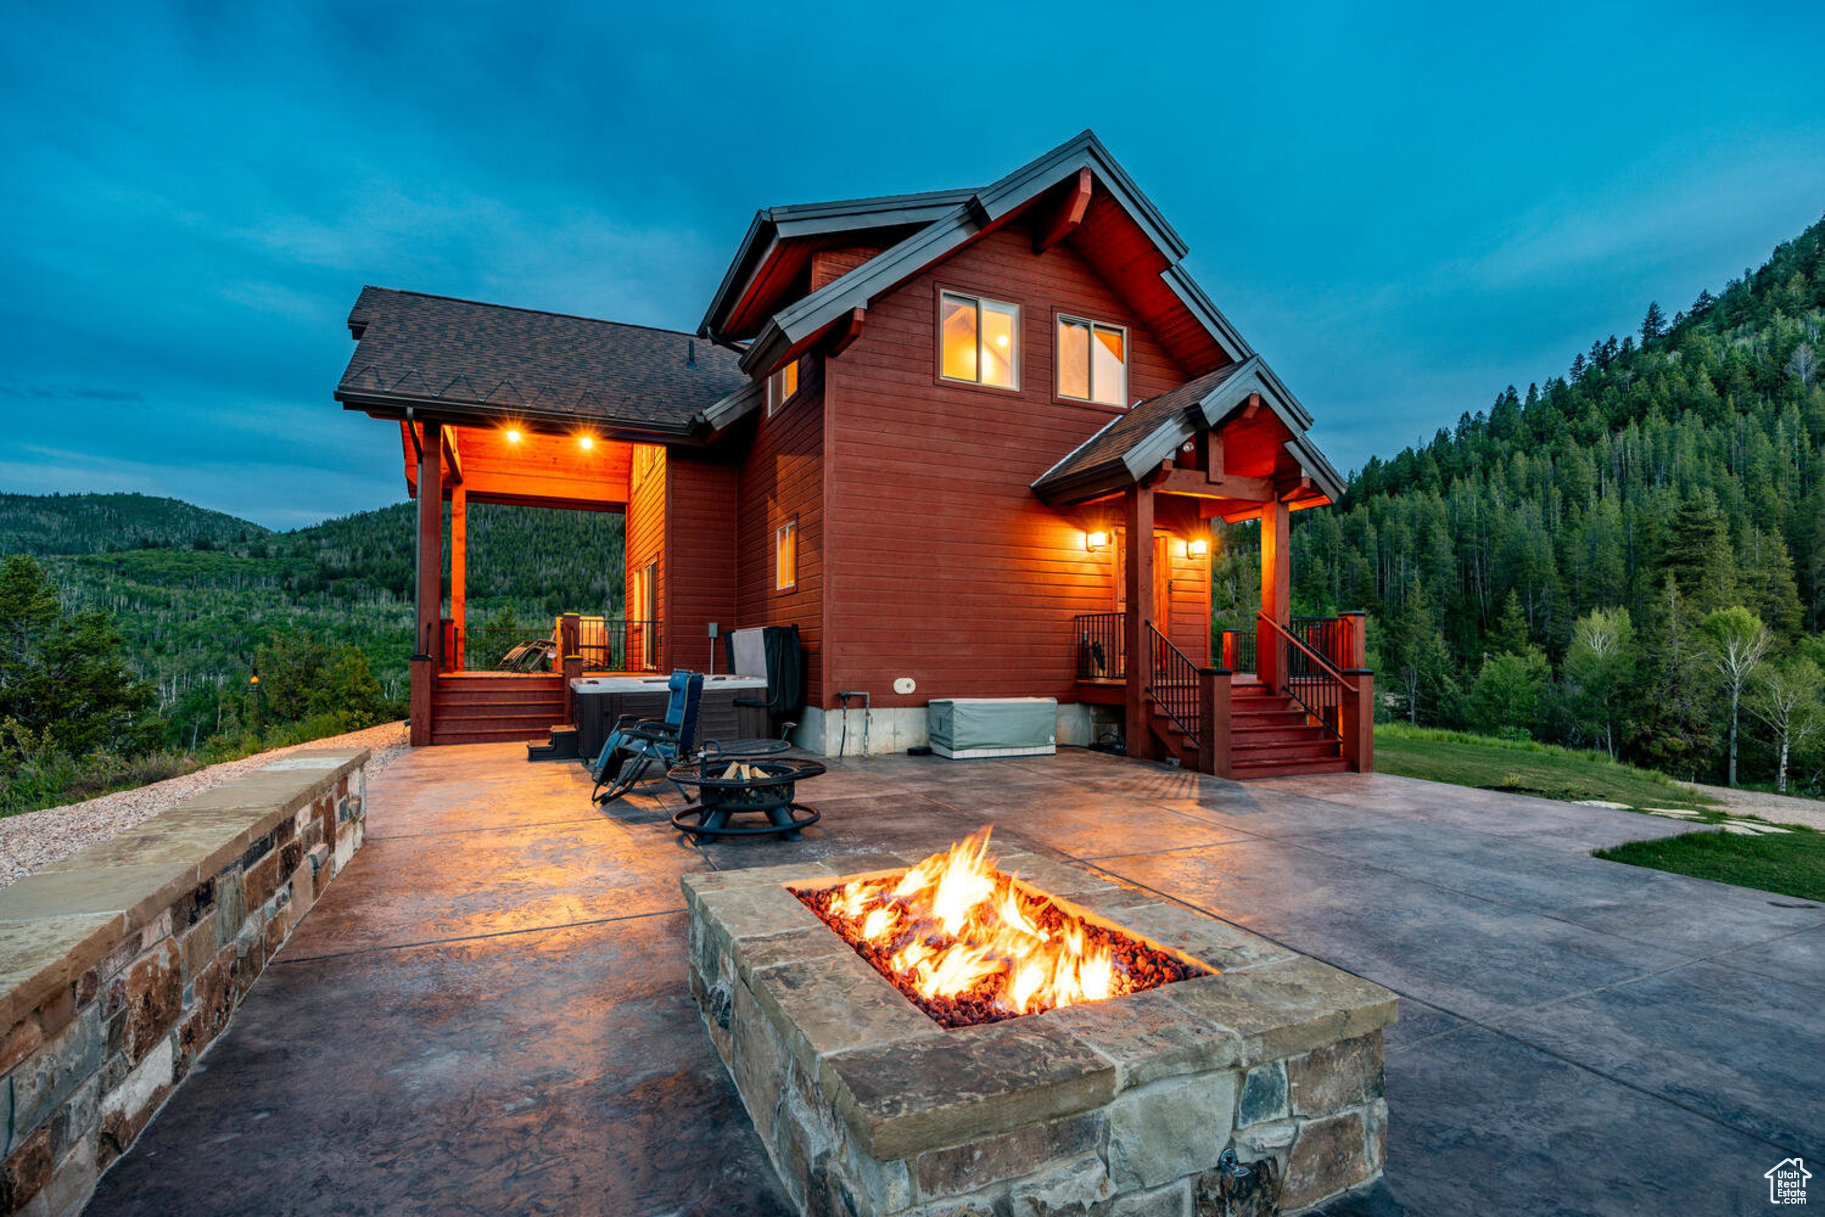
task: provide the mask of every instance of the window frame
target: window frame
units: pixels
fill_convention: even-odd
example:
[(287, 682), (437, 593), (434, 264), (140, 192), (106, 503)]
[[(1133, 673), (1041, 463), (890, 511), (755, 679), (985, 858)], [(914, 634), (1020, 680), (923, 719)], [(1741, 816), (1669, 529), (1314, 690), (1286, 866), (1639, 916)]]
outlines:
[[(776, 582), (775, 591), (790, 591), (796, 589), (798, 581), (799, 531), (798, 517), (794, 514), (775, 529), (775, 564)], [(786, 569), (783, 550), (788, 537), (790, 538), (790, 571)]]
[[(1055, 309), (1053, 335), (1054, 395), (1057, 400), (1107, 409), (1124, 411), (1131, 408), (1129, 367), (1132, 350), (1131, 332), (1129, 327)], [(1065, 393), (1062, 388), (1062, 364), (1060, 330), (1065, 323), (1076, 323), (1090, 327), (1089, 342), (1094, 345), (1098, 328), (1119, 333), (1122, 339), (1121, 383), (1116, 403), (1095, 400), (1095, 362), (1093, 345), (1087, 350), (1086, 383), (1091, 396), (1079, 397)]]
[[(934, 376), (939, 383), (1003, 392), (1019, 393), (1022, 389), (1022, 358), (1024, 309), (1020, 302), (993, 297), (973, 290), (936, 284), (934, 299)], [(967, 379), (950, 376), (944, 370), (943, 316), (946, 296), (972, 302), (976, 310), (976, 379)], [(1011, 311), (1012, 356), (1010, 360), (1011, 384), (1003, 385), (982, 381), (983, 353), (982, 309), (985, 304)]]
[[(767, 377), (766, 384), (766, 413), (769, 418), (794, 400), (803, 387), (804, 373), (803, 367), (804, 357), (800, 356), (788, 362)], [(786, 381), (790, 375), (791, 388), (786, 390)]]

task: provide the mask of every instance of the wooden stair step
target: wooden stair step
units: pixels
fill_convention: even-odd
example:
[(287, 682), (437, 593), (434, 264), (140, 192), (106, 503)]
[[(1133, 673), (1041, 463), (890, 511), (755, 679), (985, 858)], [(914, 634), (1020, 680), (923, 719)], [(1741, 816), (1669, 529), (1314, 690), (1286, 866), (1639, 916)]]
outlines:
[(1349, 772), (1348, 762), (1340, 758), (1328, 760), (1312, 760), (1232, 761), (1231, 776), (1237, 780), (1257, 778)]
[(1301, 745), (1317, 742), (1336, 742), (1335, 738), (1322, 728), (1313, 726), (1231, 729), (1231, 740), (1237, 746)]
[(1319, 760), (1341, 758), (1341, 751), (1335, 740), (1326, 740), (1297, 744), (1278, 743), (1255, 745), (1233, 745), (1231, 750), (1232, 762), (1270, 762), (1286, 760)]

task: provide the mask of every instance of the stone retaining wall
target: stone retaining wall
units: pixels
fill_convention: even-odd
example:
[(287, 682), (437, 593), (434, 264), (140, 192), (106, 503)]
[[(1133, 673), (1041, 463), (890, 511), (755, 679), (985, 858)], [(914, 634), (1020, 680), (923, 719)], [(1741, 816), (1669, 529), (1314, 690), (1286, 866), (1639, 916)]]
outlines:
[(327, 885), (363, 843), (367, 750), (298, 751), (164, 812), (123, 835), (98, 843), (0, 890), (0, 1064), (0, 1213), (52, 1217), (79, 1212), (92, 1193), (99, 1174), (121, 1156), (229, 1020), (251, 985)]

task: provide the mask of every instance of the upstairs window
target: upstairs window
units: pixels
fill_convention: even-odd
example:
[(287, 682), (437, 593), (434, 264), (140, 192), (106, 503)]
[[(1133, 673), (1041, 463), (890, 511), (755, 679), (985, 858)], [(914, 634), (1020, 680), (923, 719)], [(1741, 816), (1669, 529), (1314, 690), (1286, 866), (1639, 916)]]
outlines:
[(942, 292), (939, 303), (940, 376), (947, 379), (1017, 390), (1019, 371), (1019, 306), (951, 292)]
[(1126, 353), (1127, 349), (1126, 330), (1121, 327), (1062, 315), (1058, 317), (1057, 345), (1058, 396), (1065, 398), (1117, 406), (1127, 406)]
[(776, 531), (776, 590), (787, 590), (797, 587), (797, 519), (793, 518), (781, 525)]
[(768, 377), (767, 388), (767, 412), (770, 417), (777, 409), (785, 404), (797, 393), (799, 385), (799, 360), (793, 360)]

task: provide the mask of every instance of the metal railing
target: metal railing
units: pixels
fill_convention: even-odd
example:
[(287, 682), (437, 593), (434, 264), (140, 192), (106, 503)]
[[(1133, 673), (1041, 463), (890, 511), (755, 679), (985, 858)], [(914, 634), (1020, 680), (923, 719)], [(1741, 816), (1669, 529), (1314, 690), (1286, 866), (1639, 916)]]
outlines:
[(1200, 717), (1200, 699), (1197, 667), (1149, 621), (1147, 625), (1149, 648), (1149, 677), (1147, 693), (1175, 724), (1195, 742), (1199, 739)]
[(584, 616), (579, 621), (579, 649), (586, 671), (627, 672), (649, 672), (659, 670), (660, 634), (658, 622), (650, 621)]
[(1220, 634), (1219, 660), (1222, 667), (1231, 672), (1257, 672), (1257, 636), (1254, 631), (1226, 630)]
[[(1333, 661), (1302, 634), (1309, 635), (1321, 642), (1328, 638), (1335, 644), (1328, 654), (1340, 655), (1341, 634), (1342, 624), (1338, 619), (1299, 619), (1286, 627), (1264, 614), (1258, 613), (1257, 618), (1286, 641), (1286, 668), (1280, 691), (1293, 699), (1308, 716), (1334, 736), (1342, 739), (1341, 712), (1344, 696), (1357, 696), (1357, 688), (1345, 679)], [(1298, 627), (1300, 621), (1307, 624), (1302, 632)]]
[[(459, 646), (463, 669), (473, 671), (555, 672), (560, 664), (560, 625), (545, 634), (515, 622), (498, 625), (481, 624), (465, 630), (449, 627), (447, 636)], [(586, 672), (651, 672), (659, 669), (660, 633), (657, 622), (587, 616), (579, 618), (578, 647)], [(453, 668), (456, 664), (446, 655), (446, 668)]]
[(1077, 615), (1074, 620), (1078, 680), (1124, 680), (1126, 676), (1125, 631), (1125, 612), (1103, 612)]

